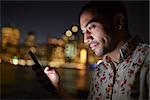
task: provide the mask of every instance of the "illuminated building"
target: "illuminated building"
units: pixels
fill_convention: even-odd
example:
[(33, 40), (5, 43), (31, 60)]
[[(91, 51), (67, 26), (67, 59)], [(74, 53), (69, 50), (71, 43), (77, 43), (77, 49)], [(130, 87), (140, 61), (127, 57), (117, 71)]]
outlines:
[(77, 49), (75, 44), (73, 43), (67, 43), (65, 46), (65, 57), (66, 57), (72, 60), (73, 59), (75, 58)]
[(11, 59), (13, 55), (17, 55), (18, 57), (19, 53), (19, 44), (20, 34), (20, 30), (18, 28), (10, 26), (5, 26), (7, 27), (3, 27), (1, 28), (2, 38), (2, 42), (1, 40), (2, 44), (2, 49), (0, 50), (2, 50), (0, 55), (2, 56), (3, 61), (9, 61), (9, 59)]
[(48, 40), (49, 47), (51, 47), (51, 52), (49, 52), (50, 54), (49, 58), (49, 62), (48, 65), (52, 67), (60, 67), (65, 63), (64, 52), (64, 48), (63, 48), (65, 44), (65, 43), (62, 39), (50, 38)]
[(14, 27), (3, 27), (2, 30), (2, 47), (3, 49), (7, 48), (8, 45), (17, 46), (19, 43), (20, 35), (20, 33), (19, 29), (18, 29)]
[(81, 49), (80, 52), (80, 63), (86, 64), (87, 60), (87, 50), (85, 49)]
[(29, 32), (26, 38), (25, 39), (25, 46), (27, 46), (31, 47), (36, 45), (36, 34), (33, 32)]

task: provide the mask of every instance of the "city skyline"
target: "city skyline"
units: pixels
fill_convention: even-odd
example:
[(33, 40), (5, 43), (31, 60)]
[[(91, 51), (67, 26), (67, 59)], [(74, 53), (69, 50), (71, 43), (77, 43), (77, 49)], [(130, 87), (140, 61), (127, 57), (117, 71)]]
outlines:
[(21, 40), (20, 38), (21, 43), (23, 43), (25, 39), (25, 38), (29, 32), (35, 32), (37, 36), (37, 43), (47, 43), (48, 41), (47, 42), (48, 37), (57, 38), (61, 38), (61, 37), (65, 32), (66, 30), (70, 29), (72, 25), (78, 25), (78, 14), (81, 7), (83, 5), (82, 2), (57, 2), (37, 1), (39, 2), (31, 1), (20, 1), (22, 2), (16, 1), (9, 1), (7, 2), (2, 2), (2, 26), (11, 25), (19, 28), (21, 32)]
[[(71, 28), (72, 25), (79, 25), (78, 21), (80, 9), (84, 6), (83, 5), (87, 3), (86, 1), (36, 1), (2, 1), (1, 4), (1, 12), (1, 20), (2, 26), (11, 25), (19, 28), (21, 32), (21, 35), (20, 42), (23, 43), (28, 33), (32, 31), (36, 33), (37, 37), (37, 43), (47, 43), (48, 37), (57, 38), (61, 38), (65, 31)], [(148, 2), (141, 2), (143, 1), (139, 2), (126, 2), (124, 3), (127, 8), (129, 21), (129, 30), (130, 30), (132, 34), (136, 34), (140, 36), (143, 40), (147, 41), (149, 40), (149, 36), (148, 32), (149, 24), (148, 20), (149, 18), (149, 7)]]

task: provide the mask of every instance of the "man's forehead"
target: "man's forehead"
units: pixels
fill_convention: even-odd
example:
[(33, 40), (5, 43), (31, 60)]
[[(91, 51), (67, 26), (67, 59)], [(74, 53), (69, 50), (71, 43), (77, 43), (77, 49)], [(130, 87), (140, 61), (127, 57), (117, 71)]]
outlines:
[[(87, 26), (91, 24), (98, 23), (102, 24), (102, 22), (100, 18), (96, 16), (89, 19), (85, 19), (85, 20), (83, 19), (83, 24), (81, 25), (81, 28), (83, 28), (83, 29), (86, 28)], [(82, 22), (81, 22), (82, 23)]]
[(86, 27), (86, 24), (94, 17), (93, 14), (92, 14), (89, 12), (85, 12), (81, 15), (80, 19), (80, 23), (81, 27), (82, 28)]

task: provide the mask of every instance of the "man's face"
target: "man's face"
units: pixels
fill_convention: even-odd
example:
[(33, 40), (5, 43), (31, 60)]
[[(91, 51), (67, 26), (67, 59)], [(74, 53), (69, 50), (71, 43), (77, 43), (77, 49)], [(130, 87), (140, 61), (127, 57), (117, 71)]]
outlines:
[(94, 51), (97, 56), (102, 56), (110, 51), (111, 46), (112, 48), (112, 42), (111, 44), (112, 37), (106, 33), (104, 26), (99, 22), (97, 21), (96, 20), (95, 16), (91, 12), (85, 11), (81, 14), (80, 19), (80, 23), (81, 29), (84, 35), (84, 42), (89, 44), (90, 48)]

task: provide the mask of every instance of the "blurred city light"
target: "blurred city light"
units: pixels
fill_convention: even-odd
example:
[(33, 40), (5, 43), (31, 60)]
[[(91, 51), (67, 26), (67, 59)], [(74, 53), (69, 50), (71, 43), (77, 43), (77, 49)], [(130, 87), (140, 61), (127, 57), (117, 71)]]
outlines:
[(13, 58), (13, 63), (14, 65), (18, 65), (18, 58), (19, 57), (15, 56)]
[(1, 29), (2, 35), (2, 47), (3, 49), (7, 48), (8, 44), (11, 45), (15, 46), (19, 44), (20, 34), (20, 33), (19, 29), (18, 29), (14, 27), (4, 27)]
[(34, 63), (32, 60), (26, 60), (26, 62), (27, 66), (31, 66), (35, 64)]
[(31, 47), (30, 49), (34, 54), (36, 52), (36, 48), (35, 47)]
[(72, 36), (72, 31), (68, 30), (67, 30), (65, 34), (67, 34), (65, 35), (69, 37)]
[(75, 35), (73, 35), (69, 37), (69, 40), (75, 40)]
[(86, 70), (79, 70), (78, 73), (79, 77), (77, 82), (76, 80), (76, 85), (77, 83), (76, 87), (79, 89), (84, 89), (86, 85), (86, 80), (85, 76), (86, 74)]
[(64, 36), (62, 37), (64, 42), (67, 43), (68, 41), (68, 37), (66, 35), (62, 35)]
[(72, 32), (77, 32), (78, 31), (78, 27), (74, 25), (73, 27), (72, 25)]
[[(65, 31), (65, 34), (63, 34), (62, 38), (51, 38), (53, 37), (48, 38), (48, 44), (38, 44), (37, 41), (37, 37), (35, 32), (28, 32), (26, 36), (23, 44), (21, 44), (18, 40), (21, 34), (17, 28), (13, 27), (3, 27), (1, 31), (2, 31), (2, 41), (3, 39), (2, 45), (6, 48), (2, 48), (0, 63), (5, 62), (6, 62), (9, 64), (23, 66), (23, 67), (28, 66), (32, 66), (34, 63), (28, 54), (28, 51), (31, 50), (40, 60), (42, 66), (46, 66), (48, 65), (54, 67), (59, 67), (63, 66), (64, 68), (68, 67), (69, 68), (83, 69), (87, 68), (86, 63), (90, 64), (95, 63), (96, 60), (92, 53), (87, 52), (87, 50), (82, 48), (86, 48), (82, 41), (78, 41), (77, 42), (78, 38), (74, 33), (78, 32), (78, 26), (74, 25), (69, 29)], [(68, 63), (72, 63), (72, 65), (66, 66)], [(15, 44), (17, 43), (16, 41), (18, 41), (18, 45)], [(13, 40), (14, 38), (15, 40), (14, 42)], [(17, 56), (12, 56), (15, 55)], [(87, 57), (88, 55), (88, 59)]]
[(26, 35), (28, 36), (25, 38), (25, 44), (24, 42), (25, 46), (32, 46), (30, 47), (35, 46), (36, 42), (36, 33), (32, 32), (30, 32)]
[(59, 44), (57, 45), (63, 46), (64, 45), (64, 41), (62, 39), (58, 39), (57, 43)]
[(24, 66), (26, 65), (26, 61), (23, 59), (19, 59), (18, 64)]
[(61, 59), (56, 59), (58, 60), (48, 62), (48, 64), (51, 68), (52, 67), (58, 68), (64, 65), (65, 63), (65, 61)]
[(87, 60), (87, 50), (85, 49), (81, 49), (80, 54), (80, 63), (81, 63), (85, 64)]
[(48, 61), (46, 60), (41, 60), (40, 62), (41, 66), (47, 66), (48, 65)]
[(75, 53), (76, 50), (74, 49), (76, 49), (74, 44), (69, 43), (65, 45), (65, 56), (71, 58), (72, 59), (75, 55), (76, 51)]
[(0, 63), (2, 63), (2, 59), (0, 57)]
[(49, 44), (58, 45), (58, 46), (62, 46), (66, 43), (64, 43), (65, 41), (61, 39), (49, 38), (48, 41)]
[(77, 63), (75, 68), (82, 70), (86, 69), (86, 65), (81, 63)]
[(88, 61), (90, 64), (95, 63), (95, 57), (90, 55), (88, 57)]

